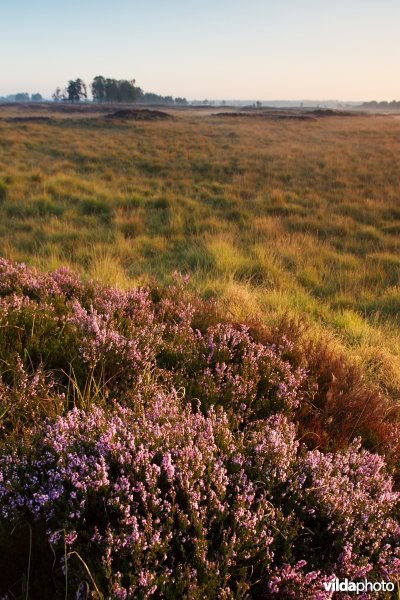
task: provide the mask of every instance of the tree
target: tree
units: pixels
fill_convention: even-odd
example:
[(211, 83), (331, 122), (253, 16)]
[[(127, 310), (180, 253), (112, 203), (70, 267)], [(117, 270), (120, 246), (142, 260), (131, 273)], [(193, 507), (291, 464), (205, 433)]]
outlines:
[(118, 80), (101, 76), (96, 76), (93, 80), (91, 87), (94, 102), (111, 102), (109, 103), (119, 102), (132, 103), (137, 101), (144, 94), (140, 88), (135, 86), (135, 80)]
[(73, 102), (79, 102), (82, 98), (87, 99), (87, 89), (85, 84), (82, 79), (78, 78), (78, 79), (69, 81), (66, 89), (68, 97), (68, 101)]
[(18, 102), (29, 102), (30, 98), (28, 93), (24, 92), (25, 93), (17, 93), (15, 96), (15, 101)]
[(31, 95), (31, 101), (34, 102), (41, 102), (43, 99), (41, 94), (39, 93), (35, 93)]
[(121, 80), (117, 82), (118, 90), (118, 102), (124, 102), (131, 103), (136, 101), (140, 96), (142, 92), (140, 88), (134, 86), (136, 80)]
[(58, 102), (63, 101), (66, 99), (66, 92), (65, 88), (63, 91), (60, 87), (57, 87), (55, 91), (52, 95), (54, 102)]
[(105, 82), (105, 87), (106, 101), (109, 102), (113, 103), (114, 102), (118, 102), (118, 88), (117, 81), (114, 79), (107, 78)]
[(163, 102), (163, 96), (154, 93), (148, 92), (142, 95), (141, 101), (146, 104), (162, 104)]
[(106, 79), (102, 76), (96, 76), (93, 80), (91, 87), (92, 94), (94, 103), (95, 102), (103, 103), (106, 99)]

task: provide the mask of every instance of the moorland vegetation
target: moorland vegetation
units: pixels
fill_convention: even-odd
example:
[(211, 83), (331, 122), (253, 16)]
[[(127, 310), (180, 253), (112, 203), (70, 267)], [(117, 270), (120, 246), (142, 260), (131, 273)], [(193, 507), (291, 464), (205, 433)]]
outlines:
[(398, 207), (400, 119), (366, 116), (317, 118), (312, 120), (216, 118), (209, 112), (171, 112), (175, 118), (154, 122), (104, 118), (104, 113), (45, 113), (49, 120), (35, 122), (38, 109), (23, 109), (28, 121), (17, 121), (21, 108), (4, 108), (0, 122), (0, 275), (0, 414), (1, 418), (0, 501), (0, 594), (37, 598), (75, 598), (78, 589), (96, 598), (332, 598), (322, 584), (334, 576), (396, 581), (400, 575), (399, 536), (399, 442), (400, 350), (398, 333), (400, 212)]

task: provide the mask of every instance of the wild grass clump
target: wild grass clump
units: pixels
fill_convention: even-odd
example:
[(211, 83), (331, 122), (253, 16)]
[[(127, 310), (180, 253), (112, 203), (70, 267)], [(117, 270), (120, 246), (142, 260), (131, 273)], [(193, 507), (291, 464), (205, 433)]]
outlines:
[(285, 319), (273, 330), (254, 322), (247, 325), (229, 320), (215, 300), (204, 301), (188, 290), (186, 278), (176, 275), (172, 287), (133, 288), (123, 291), (93, 283), (84, 283), (65, 267), (46, 275), (3, 259), (0, 263), (0, 594), (38, 597), (71, 598), (84, 589), (94, 598), (304, 598), (328, 598), (322, 583), (336, 576), (394, 581), (400, 576), (398, 464), (399, 416), (384, 394), (362, 377), (362, 371), (332, 349), (308, 338), (301, 324)]

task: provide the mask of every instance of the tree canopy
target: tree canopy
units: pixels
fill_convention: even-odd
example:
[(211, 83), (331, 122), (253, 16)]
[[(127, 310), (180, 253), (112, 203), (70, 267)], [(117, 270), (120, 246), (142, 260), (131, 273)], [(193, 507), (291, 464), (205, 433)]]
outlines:
[[(136, 83), (135, 79), (123, 79), (119, 80), (112, 78), (107, 78), (101, 75), (96, 75), (89, 86), (95, 103), (131, 103), (140, 102), (146, 104), (183, 105), (188, 105), (186, 98), (180, 97), (164, 96), (149, 92), (145, 93), (141, 88), (135, 85)], [(83, 99), (87, 99), (87, 86), (81, 78), (69, 81), (65, 89), (57, 88), (52, 96), (53, 100), (57, 102), (61, 101), (66, 102), (78, 102)]]
[(118, 80), (104, 77), (100, 75), (94, 78), (91, 87), (94, 102), (105, 102), (112, 103), (116, 102), (125, 103), (130, 103), (138, 101), (141, 97), (143, 93), (141, 88), (135, 86), (135, 80)]
[(82, 99), (87, 99), (87, 90), (86, 85), (82, 79), (78, 78), (75, 80), (70, 80), (66, 89), (68, 101), (73, 102), (78, 102)]

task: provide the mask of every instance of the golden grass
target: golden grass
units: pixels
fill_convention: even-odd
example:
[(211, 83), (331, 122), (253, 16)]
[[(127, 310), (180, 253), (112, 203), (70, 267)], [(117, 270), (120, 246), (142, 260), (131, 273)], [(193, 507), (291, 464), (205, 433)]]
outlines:
[[(154, 278), (165, 284), (175, 269), (191, 273), (191, 283), (205, 295), (217, 294), (235, 319), (258, 315), (271, 325), (285, 312), (305, 317), (317, 334), (331, 337), (367, 368), (369, 375), (400, 396), (400, 345), (398, 332), (400, 303), (400, 214), (399, 195), (400, 173), (400, 121), (389, 117), (324, 118), (315, 122), (221, 119), (180, 111), (175, 121), (152, 123), (110, 123), (100, 119), (57, 118), (48, 123), (0, 123), (0, 254), (48, 269), (65, 264), (85, 275), (122, 288)], [(6, 107), (1, 109), (2, 116), (8, 116)]]

